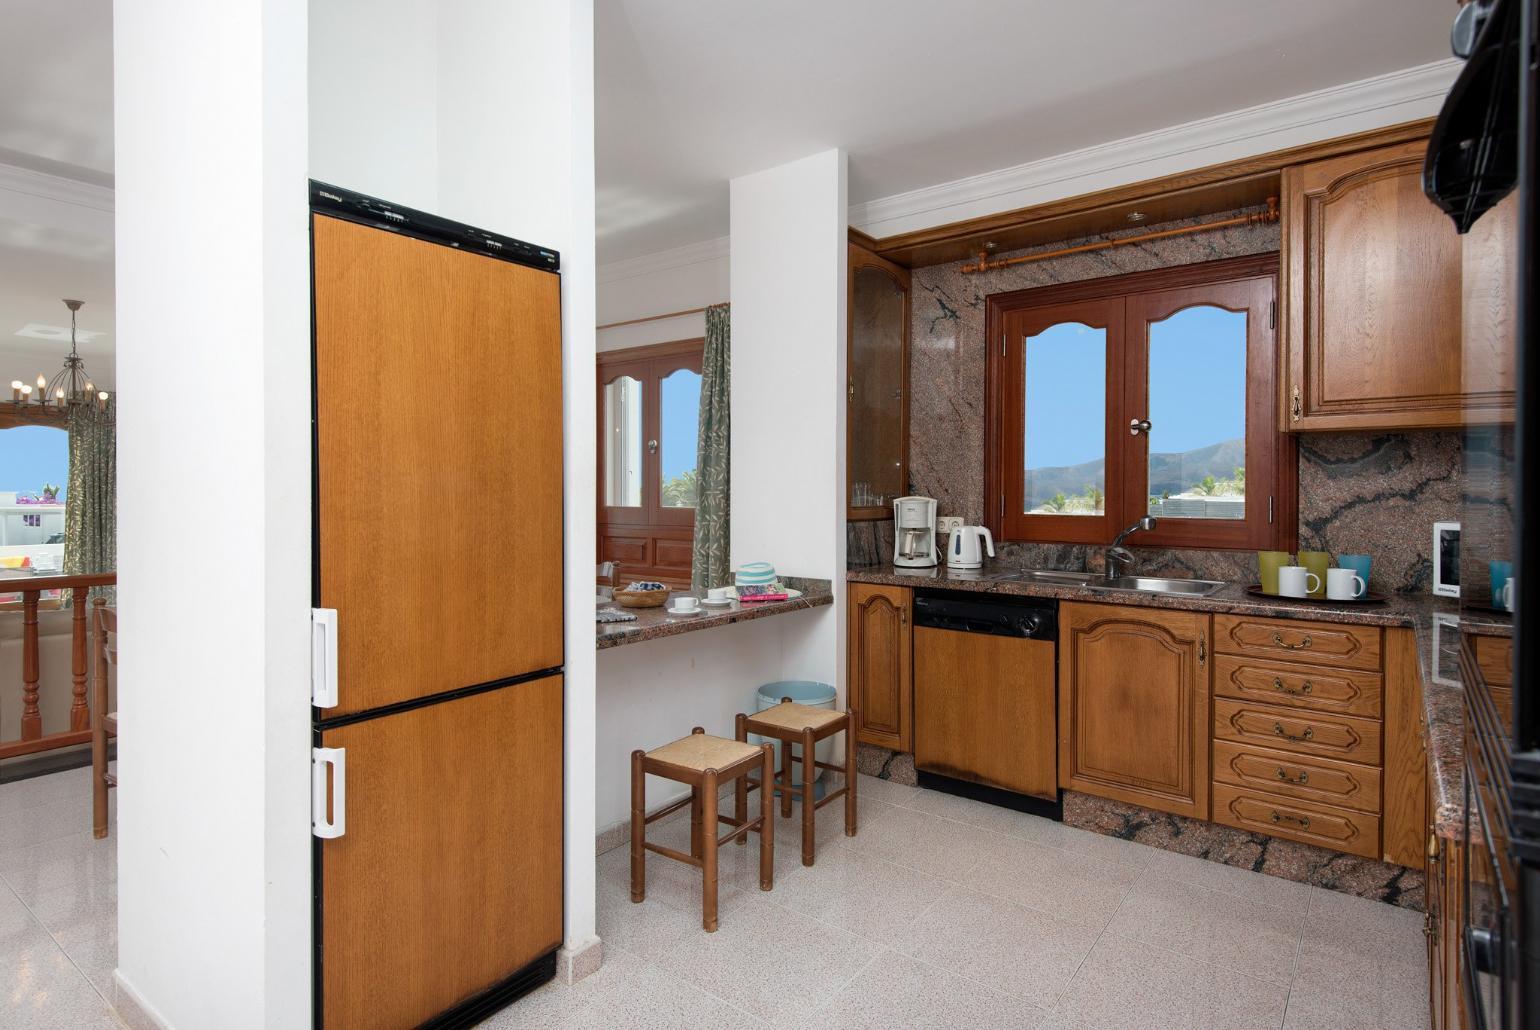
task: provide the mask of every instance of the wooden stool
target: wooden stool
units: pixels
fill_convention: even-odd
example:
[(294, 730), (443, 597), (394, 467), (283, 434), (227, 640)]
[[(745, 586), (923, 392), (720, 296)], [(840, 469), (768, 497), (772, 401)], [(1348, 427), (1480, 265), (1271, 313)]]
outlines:
[[(793, 744), (800, 744), (802, 767), (802, 862), (806, 867), (814, 865), (815, 810), (843, 795), (845, 799), (845, 835), (854, 837), (857, 832), (857, 813), (855, 716), (850, 710), (844, 713), (794, 702), (784, 697), (781, 704), (751, 716), (741, 713), (736, 716), (736, 738), (746, 743), (748, 732), (782, 741), (782, 769), (780, 777), (767, 777), (781, 792), (782, 817), (790, 817), (793, 791)], [(817, 742), (841, 732), (846, 732), (846, 754), (844, 767), (816, 761), (815, 748)], [(815, 803), (813, 799), (815, 767), (844, 773), (845, 784)], [(735, 816), (740, 822), (747, 817), (747, 791), (763, 785), (740, 782), (735, 792)], [(762, 814), (774, 806), (773, 794), (767, 791), (762, 797)]]
[[(638, 749), (632, 752), (631, 872), (631, 899), (635, 904), (645, 900), (645, 851), (650, 851), (703, 869), (703, 927), (708, 933), (718, 930), (718, 847), (736, 839), (741, 845), (750, 831), (760, 832), (760, 889), (767, 892), (773, 888), (773, 845), (774, 819), (763, 814), (750, 822), (741, 804), (734, 819), (718, 814), (719, 783), (737, 779), (740, 796), (749, 773), (758, 767), (765, 782), (773, 778), (774, 750), (768, 742), (757, 747), (742, 741), (706, 735), (702, 727), (695, 727), (690, 735), (646, 753)], [(692, 806), (690, 855), (645, 840), (645, 826), (687, 805)], [(690, 785), (692, 794), (650, 816), (646, 815), (645, 780), (647, 773)], [(719, 840), (716, 835), (719, 821), (734, 826), (733, 831)]]

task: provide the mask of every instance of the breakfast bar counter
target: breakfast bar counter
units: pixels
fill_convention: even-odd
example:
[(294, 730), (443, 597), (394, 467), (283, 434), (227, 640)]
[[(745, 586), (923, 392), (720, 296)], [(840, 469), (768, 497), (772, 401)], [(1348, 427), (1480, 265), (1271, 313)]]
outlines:
[(611, 609), (637, 616), (635, 621), (596, 624), (596, 648), (602, 649), (714, 628), (734, 623), (830, 605), (833, 600), (830, 580), (784, 577), (781, 581), (786, 587), (802, 592), (800, 596), (783, 601), (747, 602), (734, 601), (726, 608), (702, 607), (699, 614), (673, 615), (665, 607), (647, 608), (623, 608), (617, 604), (605, 605), (606, 610)]

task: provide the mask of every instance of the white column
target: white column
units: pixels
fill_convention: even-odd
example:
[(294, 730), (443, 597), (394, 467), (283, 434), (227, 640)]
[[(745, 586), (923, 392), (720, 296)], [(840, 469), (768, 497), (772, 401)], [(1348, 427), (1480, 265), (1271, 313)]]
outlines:
[(847, 233), (847, 159), (843, 150), (831, 150), (732, 180), (730, 258), (732, 321), (731, 559), (734, 564), (755, 560), (771, 560), (782, 574), (834, 580), (836, 604), (825, 615), (786, 632), (781, 673), (786, 678), (813, 678), (842, 687), (844, 675), (845, 463), (845, 372)]
[(306, 193), (306, 6), (303, 0), (127, 0), (115, 4), (116, 244), (120, 621), (119, 1000), (154, 1022), (177, 1027), (303, 1027), (310, 1022), (310, 937), (308, 786), (309, 429), (308, 260)]

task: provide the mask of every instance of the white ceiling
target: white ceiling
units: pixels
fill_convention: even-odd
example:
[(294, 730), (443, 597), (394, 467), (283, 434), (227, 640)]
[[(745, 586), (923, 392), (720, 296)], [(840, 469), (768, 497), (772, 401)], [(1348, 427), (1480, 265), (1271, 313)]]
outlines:
[(0, 47), (0, 167), (0, 200), (0, 393), (9, 397), (8, 382), (56, 372), (69, 345), (13, 335), (29, 323), (68, 327), (69, 315), (60, 298), (71, 297), (87, 301), (80, 314), (80, 327), (103, 335), (79, 347), (95, 380), (110, 389), (114, 323), (112, 214), (111, 203), (113, 128), (111, 0), (5, 0)]
[(596, 0), (598, 260), (610, 262), (721, 236), (728, 232), (728, 180), (836, 145), (849, 151), (849, 199), (854, 204), (1445, 58), (1455, 5), (1445, 0), (1296, 0), (1282, 6), (1214, 0), (1151, 3), (1122, 0), (784, 0), (728, 4), (716, 0)]

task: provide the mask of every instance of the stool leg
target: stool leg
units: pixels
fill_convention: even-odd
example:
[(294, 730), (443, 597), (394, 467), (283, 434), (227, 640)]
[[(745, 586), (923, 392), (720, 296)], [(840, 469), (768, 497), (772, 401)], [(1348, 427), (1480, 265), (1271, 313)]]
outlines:
[(643, 771), (643, 751), (635, 749), (632, 753), (631, 830), (630, 857), (631, 865), (631, 901), (640, 904), (645, 898), (645, 775)]
[[(773, 844), (775, 820), (774, 807), (767, 803), (770, 799), (764, 795), (762, 789), (762, 800), (760, 822), (760, 878), (762, 891), (772, 890), (774, 878), (773, 867)], [(771, 783), (774, 775), (774, 748), (768, 743), (762, 744), (762, 783)]]
[(816, 807), (814, 797), (814, 778), (816, 770), (815, 742), (813, 730), (805, 727), (802, 736), (803, 755), (802, 824), (802, 861), (805, 866), (812, 866), (814, 862), (814, 842)]
[(701, 788), (696, 787), (691, 789), (691, 833), (690, 840), (692, 857), (702, 858), (703, 792)]
[(845, 832), (847, 836), (855, 836), (857, 832), (857, 784), (855, 719), (853, 711), (847, 710), (845, 732), (846, 759), (845, 764)]
[(793, 766), (792, 745), (789, 739), (781, 739), (782, 759), (782, 772), (780, 798), (781, 818), (789, 818), (791, 814), (792, 802), (791, 794), (793, 781), (792, 770)]
[[(718, 849), (716, 833), (713, 829), (708, 840), (702, 842), (703, 852), (701, 856), (703, 873), (703, 927), (708, 932), (715, 932), (718, 927), (717, 903), (718, 899)], [(707, 825), (715, 827), (718, 815), (717, 774), (716, 769), (707, 769), (701, 793), (703, 797), (703, 817)]]
[[(740, 827), (747, 821), (748, 773), (735, 777), (734, 817)], [(738, 713), (735, 719), (735, 737), (740, 742), (746, 742), (746, 714)], [(747, 833), (737, 837), (736, 844), (742, 846), (746, 844)]]

